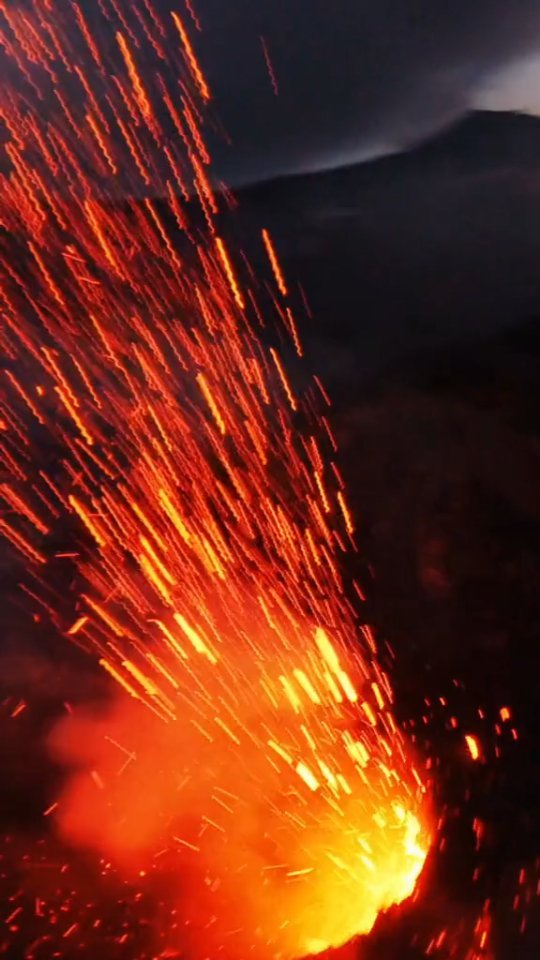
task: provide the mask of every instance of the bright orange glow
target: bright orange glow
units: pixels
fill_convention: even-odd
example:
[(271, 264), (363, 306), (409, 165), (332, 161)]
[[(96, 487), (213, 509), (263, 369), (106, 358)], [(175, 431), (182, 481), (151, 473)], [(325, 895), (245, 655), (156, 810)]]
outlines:
[(478, 739), (472, 735), (465, 735), (465, 739), (470, 755), (473, 760), (478, 760), (480, 757), (480, 747)]
[[(195, 956), (211, 954), (225, 944), (230, 955), (243, 957), (256, 936), (258, 955), (297, 957), (343, 943), (359, 933), (370, 931), (379, 910), (411, 895), (425, 858), (427, 837), (419, 821), (420, 809), (412, 789), (392, 780), (393, 770), (371, 755), (368, 735), (355, 734), (345, 727), (351, 714), (325, 693), (322, 674), (317, 689), (326, 702), (314, 706), (292, 677), (288, 678), (298, 703), (290, 703), (285, 685), (269, 671), (257, 683), (251, 667), (251, 690), (238, 681), (235, 716), (230, 702), (217, 714), (223, 690), (219, 678), (226, 665), (211, 666), (209, 659), (203, 698), (212, 697), (210, 711), (200, 719), (198, 710), (182, 702), (180, 719), (165, 723), (134, 699), (132, 705), (121, 700), (102, 717), (71, 717), (55, 732), (53, 745), (56, 756), (84, 771), (73, 776), (56, 812), (60, 828), (69, 841), (94, 848), (116, 859), (129, 876), (154, 865), (158, 854), (174, 860), (174, 879), (182, 903), (184, 886), (189, 885), (189, 920), (197, 934)], [(134, 697), (157, 694), (152, 684), (138, 676), (125, 681), (120, 670), (116, 678)], [(164, 664), (162, 683), (174, 701), (183, 671), (172, 672), (170, 661)], [(314, 676), (324, 668), (313, 653)], [(99, 788), (88, 771), (99, 772)], [(209, 930), (201, 932), (210, 917), (215, 917)], [(239, 676), (236, 662), (227, 664)]]
[[(178, 898), (182, 945), (195, 960), (211, 956), (292, 958), (324, 950), (370, 930), (379, 912), (411, 895), (429, 848), (431, 825), (422, 777), (392, 715), (392, 687), (377, 661), (374, 635), (359, 623), (340, 574), (340, 556), (354, 540), (354, 520), (335, 461), (335, 441), (316, 403), (328, 400), (319, 380), (306, 403), (287, 369), (285, 350), (259, 342), (258, 283), (240, 253), (214, 231), (222, 200), (206, 175), (204, 141), (197, 131), (210, 91), (180, 15), (130, 18), (130, 3), (113, 3), (115, 44), (104, 44), (73, 4), (57, 1), (54, 14), (72, 18), (85, 39), (84, 51), (69, 45), (70, 30), (58, 31), (51, 55), (21, 44), (14, 61), (24, 95), (11, 91), (0, 218), (3, 227), (0, 271), (3, 311), (0, 339), (7, 374), (1, 381), (2, 425), (0, 445), (11, 475), (1, 493), (7, 519), (0, 519), (0, 531), (25, 558), (39, 586), (31, 594), (70, 639), (90, 652), (114, 683), (114, 702), (102, 713), (70, 716), (54, 733), (50, 746), (71, 771), (64, 793), (50, 809), (64, 837), (116, 861), (128, 876), (159, 869)], [(77, 564), (79, 589), (69, 621), (61, 625), (47, 581), (48, 536), (67, 520), (78, 529), (71, 549), (55, 556)], [(302, 354), (295, 318), (302, 306), (292, 302), (269, 234), (262, 235), (281, 300), (274, 303), (280, 333)], [(160, 201), (109, 203), (124, 178), (134, 197), (151, 182)], [(43, 68), (59, 94), (44, 119), (39, 89)], [(173, 101), (166, 90), (178, 81), (183, 93)], [(56, 454), (43, 463), (43, 436)], [(66, 90), (58, 78), (71, 64)]]

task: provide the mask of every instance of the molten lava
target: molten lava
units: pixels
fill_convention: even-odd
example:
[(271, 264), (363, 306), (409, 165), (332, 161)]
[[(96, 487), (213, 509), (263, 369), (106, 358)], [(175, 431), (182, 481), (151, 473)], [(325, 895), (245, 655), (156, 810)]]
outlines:
[[(419, 823), (420, 806), (399, 768), (403, 757), (392, 736), (358, 720), (349, 704), (340, 703), (330, 648), (321, 653), (314, 641), (311, 651), (297, 661), (294, 654), (280, 658), (276, 647), (262, 659), (239, 666), (234, 643), (207, 671), (193, 656), (194, 686), (177, 705), (177, 718), (165, 724), (138, 704), (119, 701), (108, 714), (67, 720), (54, 734), (54, 749), (62, 761), (83, 770), (73, 776), (60, 803), (60, 828), (70, 841), (97, 848), (124, 865), (128, 875), (173, 858), (183, 915), (198, 935), (192, 951), (225, 950), (226, 955), (244, 957), (256, 937), (259, 955), (296, 957), (335, 946), (371, 928), (380, 910), (411, 895), (426, 855), (427, 835)], [(171, 663), (166, 666), (177, 681), (181, 671)]]
[[(424, 785), (393, 717), (391, 685), (378, 664), (372, 632), (360, 625), (341, 578), (340, 559), (354, 544), (354, 531), (326, 415), (327, 400), (318, 380), (300, 397), (287, 372), (288, 343), (301, 356), (294, 302), (267, 229), (260, 240), (276, 285), (269, 296), (246, 261), (217, 231), (229, 192), (213, 190), (200, 116), (211, 95), (195, 49), (194, 26), (180, 11), (163, 20), (148, 3), (104, 2), (89, 23), (76, 3), (34, 3), (32, 15), (2, 6), (6, 49), (18, 81), (3, 92), (5, 173), (0, 200), (3, 382), (1, 447), (9, 478), (2, 487), (1, 531), (27, 560), (31, 578), (23, 589), (60, 630), (96, 657), (118, 686), (113, 705), (102, 713), (75, 714), (53, 734), (51, 748), (72, 771), (58, 806), (58, 829), (72, 842), (114, 859), (128, 875), (159, 869), (176, 892), (183, 926), (181, 942), (193, 955), (293, 957), (322, 951), (370, 929), (380, 911), (412, 894), (431, 840)], [(65, 622), (65, 600), (48, 569), (63, 563), (73, 584), (75, 613)], [(69, 550), (51, 548), (68, 519), (77, 530)], [(277, 316), (277, 335), (262, 345), (263, 310)], [(120, 186), (143, 200), (116, 202)], [(41, 109), (44, 88), (51, 110)]]

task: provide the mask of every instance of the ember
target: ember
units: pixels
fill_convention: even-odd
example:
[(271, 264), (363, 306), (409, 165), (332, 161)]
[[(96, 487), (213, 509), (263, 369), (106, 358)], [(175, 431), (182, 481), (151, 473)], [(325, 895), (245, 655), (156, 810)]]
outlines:
[[(188, 20), (175, 12), (164, 21), (145, 3), (102, 3), (89, 24), (75, 3), (35, 4), (31, 14), (3, 7), (4, 45), (18, 81), (3, 93), (6, 163), (1, 200), (3, 325), (2, 450), (11, 478), (3, 487), (2, 533), (28, 561), (27, 593), (59, 630), (97, 658), (118, 689), (107, 711), (71, 715), (52, 735), (51, 748), (72, 773), (52, 815), (71, 844), (95, 849), (131, 879), (160, 869), (177, 896), (183, 927), (178, 943), (196, 957), (216, 954), (294, 957), (319, 952), (371, 929), (379, 912), (411, 895), (426, 857), (431, 831), (425, 785), (392, 714), (392, 692), (369, 629), (360, 626), (340, 576), (340, 556), (354, 547), (353, 528), (318, 381), (300, 397), (288, 372), (286, 338), (300, 355), (295, 310), (272, 238), (265, 229), (260, 237), (275, 284), (271, 300), (279, 334), (269, 347), (260, 340), (262, 296), (256, 278), (218, 229), (227, 193), (213, 190), (200, 117), (210, 94)], [(48, 572), (52, 558), (74, 582), (75, 607), (68, 621), (65, 602)], [(71, 517), (77, 539), (52, 555), (51, 541)], [(70, 47), (61, 17), (73, 19), (85, 43), (84, 52)], [(112, 203), (121, 186), (145, 201)]]

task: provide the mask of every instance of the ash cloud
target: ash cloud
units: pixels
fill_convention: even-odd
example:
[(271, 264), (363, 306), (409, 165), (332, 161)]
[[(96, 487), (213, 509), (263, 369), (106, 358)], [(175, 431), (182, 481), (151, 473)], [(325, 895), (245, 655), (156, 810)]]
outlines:
[[(231, 146), (214, 145), (217, 173), (236, 184), (279, 175), (341, 165), (406, 148), (458, 118), (478, 102), (477, 92), (489, 81), (496, 88), (498, 72), (517, 59), (534, 53), (540, 46), (540, 7), (535, 0), (519, 0), (511, 5), (500, 0), (478, 0), (474, 3), (425, 0), (342, 0), (335, 6), (325, 0), (270, 0), (256, 4), (243, 0), (223, 4), (221, 0), (200, 0), (196, 6), (203, 29), (199, 35), (190, 23), (199, 54), (215, 94), (216, 110), (231, 138)], [(279, 85), (279, 96), (275, 96), (265, 60), (262, 37)]]

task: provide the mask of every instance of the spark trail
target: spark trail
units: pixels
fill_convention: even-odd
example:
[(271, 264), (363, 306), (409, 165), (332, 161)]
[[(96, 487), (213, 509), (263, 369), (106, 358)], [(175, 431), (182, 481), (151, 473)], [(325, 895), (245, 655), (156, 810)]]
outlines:
[[(27, 592), (58, 629), (97, 658), (118, 689), (113, 705), (99, 716), (76, 715), (54, 733), (52, 749), (74, 770), (55, 813), (59, 830), (71, 841), (114, 857), (128, 875), (173, 858), (173, 877), (191, 955), (295, 957), (324, 950), (371, 928), (380, 910), (411, 895), (430, 844), (424, 785), (393, 717), (391, 684), (378, 665), (372, 631), (360, 626), (340, 575), (341, 556), (354, 547), (353, 525), (317, 383), (299, 397), (287, 372), (287, 340), (301, 354), (292, 301), (271, 235), (263, 229), (260, 241), (276, 286), (272, 299), (279, 335), (268, 349), (261, 341), (261, 291), (256, 277), (220, 230), (220, 208), (227, 195), (214, 192), (202, 122), (212, 95), (197, 53), (202, 41), (187, 10), (161, 17), (149, 4), (104, 0), (87, 17), (78, 4), (36, 1), (19, 10), (1, 6), (2, 43), (14, 81), (2, 90), (3, 168), (0, 213), (1, 347), (2, 534), (28, 562)], [(68, 552), (78, 560), (72, 619), (64, 621), (65, 600), (51, 576), (51, 535), (68, 521), (79, 530)]]

